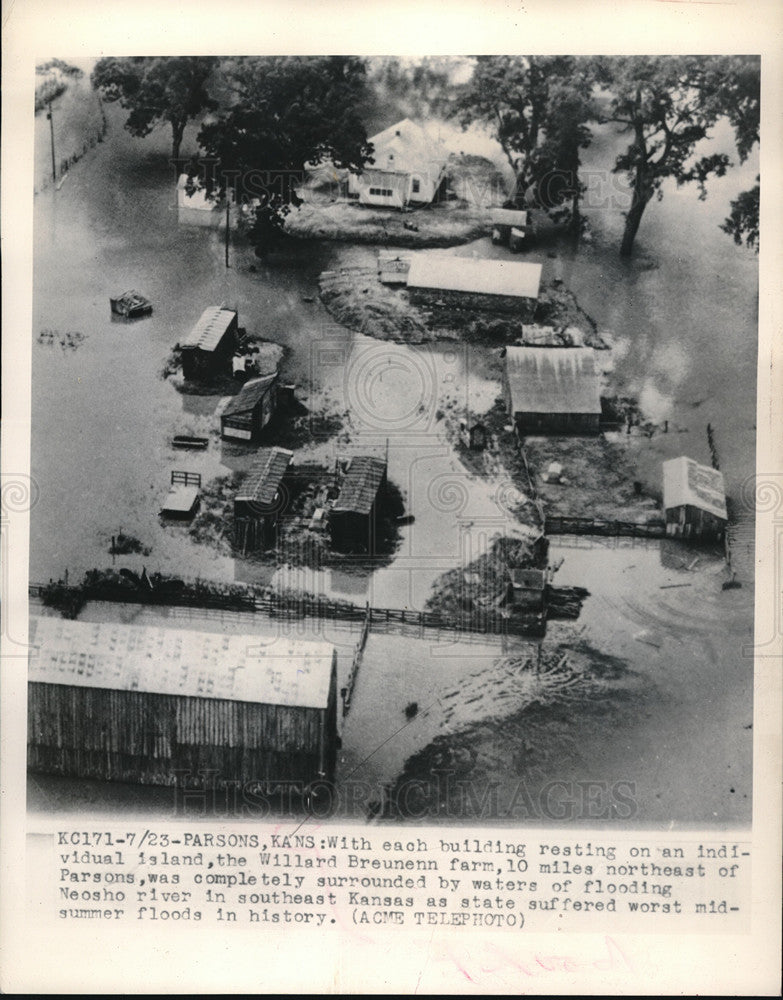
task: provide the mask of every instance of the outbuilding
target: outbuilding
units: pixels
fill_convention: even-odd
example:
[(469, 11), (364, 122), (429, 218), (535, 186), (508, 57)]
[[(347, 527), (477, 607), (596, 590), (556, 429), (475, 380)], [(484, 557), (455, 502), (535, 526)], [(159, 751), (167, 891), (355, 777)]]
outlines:
[(373, 145), (372, 163), (365, 166), (360, 174), (349, 173), (347, 195), (365, 205), (392, 207), (400, 209), (410, 205), (424, 205), (433, 202), (446, 179), (448, 156), (444, 146), (421, 126), (407, 118), (373, 136), (367, 141)]
[(275, 372), (246, 382), (238, 394), (230, 399), (221, 415), (221, 436), (225, 439), (255, 441), (273, 416), (277, 405), (278, 373)]
[(276, 544), (276, 531), (279, 517), (285, 505), (285, 494), (283, 486), (283, 479), (293, 459), (293, 452), (279, 447), (261, 448), (244, 482), (234, 497), (234, 545), (241, 551), (272, 547)]
[(37, 617), (31, 620), (31, 652), (28, 674), (28, 769), (71, 777), (154, 785), (197, 784), (204, 769), (215, 773), (215, 784), (255, 782), (272, 787), (285, 781), (307, 783), (334, 775), (337, 733), (337, 695), (336, 650), (330, 644), (250, 635), (214, 634), (189, 630)]
[(728, 518), (726, 503), (724, 477), (720, 471), (700, 464), (684, 455), (662, 463), (663, 481), (663, 501), (667, 534), (675, 537), (690, 538), (719, 539), (723, 537)]
[(412, 301), (430, 307), (440, 307), (510, 313), (521, 319), (531, 319), (536, 308), (540, 284), (542, 265), (537, 263), (464, 258), (442, 253), (418, 253), (411, 259), (407, 283)]
[(537, 610), (543, 609), (546, 584), (546, 575), (543, 570), (528, 568), (515, 568), (510, 571), (509, 593), (508, 591), (509, 601), (512, 605), (526, 609)]
[(238, 317), (236, 312), (219, 306), (211, 306), (204, 310), (200, 318), (185, 338), (178, 343), (181, 351), (183, 375), (187, 380), (201, 380), (217, 374), (231, 374), (231, 362), (238, 336)]
[(376, 517), (378, 494), (386, 482), (387, 466), (383, 459), (367, 456), (353, 456), (341, 484), (339, 493), (329, 514), (330, 537), (334, 548), (346, 551), (372, 552), (375, 548)]
[(520, 210), (503, 208), (494, 208), (491, 212), (491, 221), (492, 243), (498, 245), (509, 245), (513, 230), (517, 233), (519, 239), (524, 239), (528, 233), (528, 212)]
[(598, 432), (601, 413), (600, 387), (599, 378), (595, 370), (593, 349), (589, 348), (509, 347), (506, 351), (504, 390), (508, 411), (520, 434), (561, 434), (566, 433), (589, 434)]

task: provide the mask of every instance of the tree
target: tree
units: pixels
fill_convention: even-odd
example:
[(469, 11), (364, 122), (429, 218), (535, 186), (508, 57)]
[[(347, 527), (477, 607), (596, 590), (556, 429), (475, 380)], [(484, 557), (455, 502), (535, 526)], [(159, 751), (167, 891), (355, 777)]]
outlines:
[(189, 121), (216, 107), (207, 90), (207, 82), (220, 61), (215, 57), (107, 57), (99, 60), (91, 75), (92, 86), (109, 102), (116, 101), (130, 112), (124, 126), (133, 136), (146, 137), (157, 125), (165, 123), (171, 126), (172, 133), (172, 158), (177, 161), (185, 128)]
[(757, 183), (752, 189), (740, 193), (736, 199), (731, 202), (731, 215), (719, 226), (723, 231), (732, 236), (737, 245), (744, 244), (758, 252), (759, 242), (760, 187)]
[(366, 97), (365, 63), (356, 57), (332, 57), (248, 57), (235, 60), (224, 69), (234, 95), (233, 105), (215, 120), (203, 126), (197, 139), (201, 148), (219, 167), (216, 172), (208, 171), (204, 183), (209, 197), (223, 195), (229, 186), (239, 197), (257, 199), (258, 205), (250, 235), (260, 256), (272, 246), (282, 231), (284, 216), (299, 203), (297, 189), (304, 179), (306, 165), (317, 165), (329, 159), (337, 167), (359, 172), (373, 152), (357, 110)]
[(473, 76), (464, 87), (456, 103), (456, 113), (464, 128), (478, 120), (490, 125), (514, 173), (516, 185), (513, 201), (521, 204), (532, 189), (532, 201), (557, 216), (569, 216), (573, 225), (579, 227), (579, 200), (582, 189), (578, 175), (580, 162), (579, 151), (590, 143), (590, 134), (587, 123), (597, 115), (592, 99), (593, 75), (590, 61), (584, 58), (555, 56), (483, 56), (477, 58)]
[[(722, 57), (716, 68), (715, 88), (717, 101), (734, 128), (737, 152), (741, 163), (745, 162), (753, 148), (759, 142), (760, 120), (760, 59), (756, 56)], [(759, 237), (760, 178), (756, 177), (757, 184), (748, 191), (742, 192), (731, 204), (731, 214), (719, 228), (731, 236), (738, 245), (744, 244), (758, 251)]]
[(723, 176), (730, 162), (726, 154), (711, 154), (694, 161), (692, 157), (697, 144), (707, 137), (710, 128), (725, 110), (722, 106), (717, 80), (720, 72), (720, 62), (710, 57), (645, 57), (633, 56), (599, 60), (600, 77), (612, 93), (610, 110), (605, 120), (621, 124), (621, 131), (630, 134), (629, 146), (617, 158), (613, 171), (626, 173), (631, 185), (631, 204), (626, 216), (620, 252), (624, 257), (631, 254), (644, 211), (653, 197), (663, 198), (663, 181), (672, 177), (680, 184), (695, 181), (700, 189), (700, 198), (706, 197), (706, 182), (710, 175)]

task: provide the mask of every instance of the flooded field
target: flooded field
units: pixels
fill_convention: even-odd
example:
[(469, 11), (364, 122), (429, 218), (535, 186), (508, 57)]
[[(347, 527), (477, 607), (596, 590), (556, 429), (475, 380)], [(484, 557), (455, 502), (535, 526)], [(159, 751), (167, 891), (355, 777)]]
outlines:
[[(223, 232), (178, 224), (174, 173), (166, 158), (168, 139), (163, 132), (138, 141), (122, 130), (122, 111), (109, 106), (107, 138), (84, 154), (61, 183), (36, 195), (32, 396), (32, 472), (41, 490), (31, 517), (30, 579), (42, 581), (109, 565), (111, 537), (122, 531), (138, 537), (151, 554), (117, 557), (116, 567), (299, 588), (387, 607), (422, 608), (440, 574), (474, 560), (514, 524), (506, 476), (469, 476), (445, 436), (443, 406), (484, 413), (499, 394), (497, 354), (479, 345), (442, 343), (421, 347), (379, 342), (335, 324), (317, 298), (319, 273), (327, 268), (373, 266), (376, 248), (309, 241), (282, 262), (265, 265), (234, 239), (226, 268)], [(705, 203), (690, 188), (671, 188), (645, 215), (634, 260), (622, 263), (617, 254), (624, 204), (613, 179), (596, 175), (585, 206), (593, 236), (577, 248), (547, 233), (525, 256), (544, 263), (544, 279), (560, 278), (613, 342), (617, 392), (636, 395), (649, 419), (670, 425), (646, 447), (637, 475), (650, 491), (660, 490), (660, 460), (683, 453), (708, 464), (707, 424), (712, 426), (735, 518), (743, 523), (742, 590), (722, 591), (723, 561), (666, 542), (630, 547), (554, 539), (550, 556), (563, 561), (556, 583), (590, 590), (578, 624), (550, 625), (549, 643), (581, 637), (640, 681), (631, 711), (605, 718), (595, 703), (532, 729), (528, 741), (547, 753), (527, 758), (523, 745), (529, 690), (498, 663), (505, 653), (497, 641), (436, 642), (405, 636), (371, 634), (344, 732), (339, 774), (379, 787), (393, 783), (429, 747), (483, 748), (481, 780), (626, 780), (636, 782), (640, 820), (650, 824), (749, 820), (752, 731), (752, 512), (740, 508), (741, 486), (755, 470), (757, 258), (717, 230), (732, 197), (751, 184), (757, 168), (751, 163), (712, 183)], [(264, 566), (197, 544), (183, 527), (160, 524), (157, 513), (173, 468), (199, 472), (204, 481), (248, 468), (254, 450), (220, 442), (216, 413), (222, 397), (183, 395), (161, 374), (171, 350), (207, 305), (222, 304), (239, 311), (240, 326), (287, 347), (282, 378), (297, 384), (299, 395), (348, 415), (340, 438), (314, 438), (296, 459), (329, 463), (345, 451), (389, 454), (389, 478), (401, 488), (413, 522), (401, 528), (401, 543), (391, 563), (374, 573)], [(275, 634), (255, 616), (89, 605), (81, 617), (108, 615), (142, 623), (164, 618), (177, 626)], [(33, 808), (112, 800), (117, 808), (168, 808), (168, 792), (108, 792), (35, 778), (30, 799)], [(152, 316), (133, 322), (112, 320), (108, 297), (134, 287), (153, 300)], [(341, 679), (350, 665), (356, 630), (335, 628), (327, 637), (336, 645)], [(206, 452), (184, 455), (170, 447), (174, 433), (209, 437)], [(586, 155), (587, 169), (605, 159), (618, 140), (601, 130)], [(36, 183), (47, 173), (47, 123), (37, 120)], [(100, 119), (94, 105), (89, 114), (61, 116), (62, 128), (91, 130)], [(452, 251), (461, 255), (506, 256), (484, 239)], [(447, 700), (463, 688), (477, 697), (460, 696), (446, 713)], [(315, 624), (304, 622), (302, 637), (315, 636)], [(510, 719), (515, 736), (500, 735)]]

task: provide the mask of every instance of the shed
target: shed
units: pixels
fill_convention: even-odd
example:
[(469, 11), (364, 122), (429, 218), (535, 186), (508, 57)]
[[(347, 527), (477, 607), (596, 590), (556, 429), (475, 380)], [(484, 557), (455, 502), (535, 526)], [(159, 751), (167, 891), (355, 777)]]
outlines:
[(560, 433), (598, 433), (601, 413), (600, 386), (594, 363), (594, 351), (590, 348), (508, 347), (506, 353), (504, 388), (508, 411), (520, 433), (531, 434)]
[(235, 495), (234, 502), (234, 545), (243, 552), (248, 550), (274, 546), (276, 540), (275, 536), (279, 516), (285, 506), (285, 494), (282, 483), (293, 457), (293, 452), (279, 447), (261, 448), (246, 479)]
[(424, 305), (506, 312), (512, 313), (523, 319), (531, 319), (538, 299), (542, 265), (537, 263), (462, 258), (442, 253), (420, 253), (413, 258), (409, 269), (407, 285), (413, 301)]
[(728, 518), (726, 503), (724, 478), (721, 472), (708, 466), (702, 465), (685, 456), (662, 462), (663, 482), (663, 501), (667, 534), (672, 536), (720, 539), (723, 535)]
[(481, 422), (475, 422), (469, 425), (467, 421), (461, 419), (459, 429), (460, 439), (464, 446), (472, 450), (482, 450), (486, 447), (488, 439), (488, 431), (486, 425)]
[(399, 251), (380, 250), (378, 256), (378, 276), (380, 281), (385, 284), (406, 284), (412, 254)]
[(186, 379), (202, 379), (218, 373), (230, 374), (231, 368), (231, 360), (236, 343), (238, 331), (238, 317), (235, 311), (216, 306), (212, 306), (205, 309), (198, 321), (186, 337), (179, 342), (182, 355), (183, 374)]
[(406, 118), (373, 136), (367, 141), (373, 145), (372, 163), (365, 166), (360, 174), (349, 173), (348, 194), (362, 204), (402, 208), (410, 204), (417, 205), (429, 204), (434, 200), (446, 177), (448, 154), (443, 145), (435, 139), (420, 125)]
[(353, 456), (341, 485), (339, 494), (330, 512), (329, 521), (331, 540), (335, 548), (352, 551), (375, 551), (375, 521), (378, 493), (386, 481), (387, 469), (385, 460), (369, 456)]
[(529, 608), (541, 609), (544, 605), (544, 596), (546, 584), (546, 575), (543, 570), (526, 568), (515, 568), (510, 571), (509, 599), (512, 604)]
[(188, 630), (36, 617), (31, 620), (31, 653), (28, 672), (28, 765), (31, 770), (83, 778), (172, 786), (178, 779), (197, 783), (199, 770), (216, 771), (216, 783), (255, 782), (269, 786), (288, 781), (307, 783), (333, 774), (336, 748), (336, 651), (330, 644), (277, 638), (269, 641), (255, 635), (226, 635)]
[(509, 245), (512, 229), (519, 231), (523, 237), (527, 235), (528, 229), (528, 215), (527, 211), (503, 208), (493, 208), (490, 217), (492, 232), (492, 243), (502, 245)]
[(221, 436), (226, 439), (235, 439), (249, 441), (255, 440), (274, 414), (277, 404), (277, 393), (279, 378), (277, 371), (267, 375), (246, 382), (238, 394), (231, 398), (221, 414)]
[(178, 222), (182, 224), (218, 228), (224, 220), (224, 212), (219, 198), (209, 198), (199, 178), (184, 173), (179, 176), (177, 186), (177, 198)]

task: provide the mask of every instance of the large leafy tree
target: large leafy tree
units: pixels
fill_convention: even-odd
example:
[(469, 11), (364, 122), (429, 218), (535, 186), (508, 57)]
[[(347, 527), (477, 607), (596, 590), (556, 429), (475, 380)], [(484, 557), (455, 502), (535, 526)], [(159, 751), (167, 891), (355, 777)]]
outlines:
[(477, 58), (474, 73), (457, 100), (456, 112), (464, 128), (478, 120), (490, 126), (516, 176), (516, 190), (513, 200), (519, 203), (526, 199), (556, 214), (568, 215), (574, 225), (579, 226), (579, 199), (582, 189), (578, 174), (580, 162), (579, 150), (589, 145), (590, 135), (587, 123), (597, 115), (592, 99), (593, 73), (591, 61), (582, 58), (559, 56), (483, 56)]
[(725, 101), (721, 101), (719, 84), (722, 62), (711, 57), (658, 57), (632, 56), (599, 60), (600, 76), (612, 95), (606, 120), (619, 124), (631, 141), (617, 159), (613, 170), (627, 174), (631, 189), (631, 203), (626, 215), (620, 251), (622, 256), (630, 256), (645, 209), (653, 198), (662, 199), (664, 181), (672, 177), (679, 184), (694, 182), (699, 186), (701, 199), (706, 197), (706, 181), (711, 175), (722, 176), (730, 164), (727, 154), (713, 153), (694, 160), (695, 147), (708, 136), (710, 129), (726, 111)]
[[(715, 99), (720, 109), (728, 118), (734, 128), (737, 152), (740, 162), (744, 163), (759, 140), (760, 124), (760, 59), (756, 56), (743, 55), (718, 59), (714, 61), (712, 78), (709, 82), (715, 93)], [(721, 226), (722, 230), (732, 236), (738, 245), (744, 244), (758, 251), (759, 235), (760, 178), (756, 177), (757, 184), (749, 190), (741, 193), (731, 204), (731, 213)]]
[(258, 199), (258, 206), (251, 235), (259, 254), (263, 254), (279, 235), (286, 214), (299, 203), (297, 189), (303, 179), (306, 165), (316, 165), (329, 159), (337, 167), (359, 172), (372, 153), (358, 110), (366, 97), (365, 63), (360, 58), (338, 57), (248, 57), (235, 60), (223, 68), (234, 97), (230, 107), (213, 121), (203, 125), (198, 137), (199, 145), (218, 169), (208, 171), (204, 181), (209, 195), (222, 195), (228, 186), (241, 197)]
[(172, 158), (177, 161), (185, 128), (189, 122), (217, 106), (207, 90), (208, 81), (220, 61), (215, 57), (106, 57), (99, 60), (91, 75), (92, 86), (100, 92), (106, 101), (116, 101), (130, 112), (124, 126), (133, 136), (144, 137), (160, 124), (168, 124), (172, 131)]

